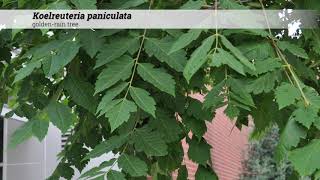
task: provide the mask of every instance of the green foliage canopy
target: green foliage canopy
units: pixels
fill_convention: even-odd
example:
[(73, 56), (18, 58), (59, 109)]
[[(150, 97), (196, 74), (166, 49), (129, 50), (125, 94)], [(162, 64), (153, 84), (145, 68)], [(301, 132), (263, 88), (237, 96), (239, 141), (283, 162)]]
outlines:
[[(227, 105), (225, 114), (236, 121), (237, 128), (248, 124), (248, 117), (252, 117), (256, 126), (254, 135), (258, 136), (275, 123), (279, 125), (281, 135), (276, 154), (278, 162), (288, 158), (300, 176), (315, 176), (320, 173), (319, 159), (320, 149), (320, 115), (319, 77), (320, 57), (320, 34), (318, 29), (304, 30), (301, 38), (293, 39), (285, 36), (280, 40), (274, 37), (278, 30), (174, 30), (7, 30), (0, 30), (0, 105), (8, 104), (12, 111), (5, 116), (9, 117), (14, 113), (30, 120), (13, 135), (10, 146), (14, 147), (33, 135), (41, 141), (46, 135), (50, 121), (63, 132), (71, 129), (72, 133), (65, 148), (60, 154), (61, 162), (50, 179), (66, 178), (71, 179), (74, 173), (71, 165), (82, 171), (90, 159), (97, 157), (109, 152), (119, 153), (119, 158), (113, 159), (81, 174), (83, 178), (136, 179), (144, 178), (148, 175), (160, 179), (168, 179), (174, 170), (179, 169), (179, 179), (186, 179), (186, 167), (182, 166), (183, 152), (180, 141), (185, 137), (190, 146), (189, 157), (200, 165), (196, 174), (197, 179), (217, 179), (211, 167), (210, 146), (202, 137), (206, 131), (205, 121), (211, 121), (217, 108)], [(211, 8), (210, 2), (203, 0), (154, 0), (150, 1), (144, 0), (61, 0), (57, 1), (13, 0), (1, 0), (0, 7), (7, 9), (124, 9), (128, 8), (149, 9), (190, 9)], [(264, 5), (271, 9), (293, 8), (298, 9), (320, 8), (317, 0), (291, 2), (291, 1), (277, 0)], [(262, 8), (260, 1), (247, 1), (241, 4), (233, 0), (220, 0), (219, 9), (231, 9)], [(208, 94), (203, 103), (188, 96), (193, 93)], [(112, 171), (103, 171), (104, 167), (116, 165), (122, 168), (122, 172)], [(11, 52), (15, 53), (17, 57), (11, 58)], [(191, 138), (187, 135), (190, 131), (194, 134)], [(177, 120), (178, 115), (183, 121)]]

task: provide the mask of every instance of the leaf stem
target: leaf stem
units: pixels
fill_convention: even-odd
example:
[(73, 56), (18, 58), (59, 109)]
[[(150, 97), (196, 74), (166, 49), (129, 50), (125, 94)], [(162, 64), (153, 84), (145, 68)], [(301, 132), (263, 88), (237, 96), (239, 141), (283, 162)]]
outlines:
[[(293, 79), (301, 94), (304, 100), (304, 102), (306, 106), (310, 105), (310, 103), (303, 91), (297, 76), (296, 75), (293, 70), (291, 65), (288, 62), (280, 49), (277, 45), (273, 37), (272, 38), (272, 34), (270, 26), (269, 21), (266, 14), (264, 5), (263, 4), (262, 0), (259, 0), (260, 3), (263, 10), (263, 11), (268, 28), (268, 29), (270, 36), (269, 38), (271, 39), (273, 47), (274, 47), (276, 51), (278, 56), (285, 64), (288, 70), (293, 78)], [(290, 76), (286, 73), (288, 77), (290, 82), (294, 85), (292, 81), (291, 80)]]

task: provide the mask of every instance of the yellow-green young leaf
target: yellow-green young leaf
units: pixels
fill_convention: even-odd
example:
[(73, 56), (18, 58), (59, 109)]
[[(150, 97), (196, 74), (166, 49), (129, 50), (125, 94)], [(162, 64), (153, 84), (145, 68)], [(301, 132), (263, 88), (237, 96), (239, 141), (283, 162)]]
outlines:
[(151, 98), (150, 93), (143, 89), (134, 87), (130, 87), (130, 94), (131, 96), (135, 102), (141, 109), (150, 114), (154, 117), (155, 117), (155, 113), (156, 107), (155, 108), (156, 103), (152, 97)]
[[(65, 66), (70, 62), (71, 62), (78, 52), (80, 47), (80, 44), (78, 40), (74, 40), (73, 37), (65, 40), (59, 40), (56, 47), (52, 50), (48, 52), (48, 50), (46, 50), (47, 55), (45, 57), (43, 61), (42, 59), (44, 73), (48, 76), (51, 76), (57, 73)], [(53, 45), (56, 44), (56, 43), (53, 43)]]
[(152, 129), (147, 127), (142, 127), (144, 128), (137, 129), (134, 134), (133, 136), (133, 140), (136, 150), (141, 152), (142, 151), (148, 156), (163, 156), (167, 154), (168, 154), (167, 147), (167, 146), (159, 133), (155, 131), (152, 131)]
[(131, 57), (127, 56), (123, 56), (108, 65), (108, 67), (103, 70), (98, 77), (95, 86), (95, 94), (100, 92), (112, 86), (121, 80), (125, 80), (129, 78), (132, 73), (132, 68), (134, 64), (134, 60)]
[[(182, 35), (173, 43), (171, 48), (169, 54), (171, 54), (180, 50), (184, 48), (199, 37), (202, 31), (202, 30), (197, 29), (194, 29), (190, 30), (186, 33)], [(196, 2), (195, 0), (194, 2)], [(201, 1), (200, 3), (202, 3)]]
[(30, 121), (27, 122), (14, 132), (12, 136), (10, 137), (10, 141), (8, 147), (10, 148), (14, 148), (19, 144), (23, 142), (31, 137), (32, 137), (32, 129), (33, 123)]
[(232, 55), (226, 51), (220, 48), (218, 48), (218, 52), (212, 55), (214, 56), (211, 57), (211, 61), (210, 65), (214, 67), (220, 67), (220, 66), (225, 64), (229, 66), (230, 68), (243, 75), (245, 75), (244, 68), (241, 62), (240, 62)]
[(32, 118), (32, 131), (34, 136), (35, 136), (40, 140), (38, 141), (42, 141), (46, 135), (48, 131), (49, 125), (49, 121), (48, 116), (46, 112), (39, 112), (36, 116)]
[(149, 56), (155, 56), (159, 61), (167, 63), (169, 66), (179, 72), (182, 72), (187, 61), (186, 54), (183, 50), (178, 51), (169, 55), (168, 53), (170, 49), (172, 42), (165, 39), (161, 40), (160, 40), (153, 38), (148, 38), (145, 43), (145, 49)]
[(250, 69), (254, 71), (256, 70), (254, 65), (245, 57), (239, 49), (232, 45), (232, 43), (224, 36), (219, 36), (221, 37), (221, 41), (224, 46), (232, 52), (235, 56), (236, 57), (240, 60), (241, 63)]
[(90, 151), (84, 159), (85, 160), (94, 158), (98, 157), (115, 149), (120, 147), (121, 146), (127, 141), (128, 135), (129, 134), (123, 134), (119, 136), (113, 136), (108, 139), (95, 147), (94, 149)]
[(108, 172), (107, 177), (108, 180), (126, 180), (125, 177), (126, 176), (122, 173), (118, 171), (110, 170), (112, 171)]
[(119, 157), (118, 162), (118, 164), (120, 168), (122, 168), (123, 171), (128, 173), (129, 174), (134, 177), (145, 176), (147, 175), (148, 168), (146, 163), (137, 157), (128, 155), (127, 154), (123, 154)]
[(111, 41), (113, 42), (102, 47), (101, 51), (102, 52), (97, 55), (97, 59), (95, 67), (96, 68), (100, 67), (118, 58), (124, 54), (128, 51), (133, 47), (139, 47), (139, 38), (135, 37), (127, 37), (123, 38), (120, 38), (113, 41)]
[(23, 79), (31, 74), (34, 70), (34, 69), (42, 67), (41, 66), (41, 62), (37, 61), (35, 62), (31, 62), (25, 65), (27, 66), (23, 67), (16, 72), (16, 77), (15, 75), (14, 83), (15, 83)]
[[(104, 42), (104, 38), (99, 37), (101, 34), (99, 32), (91, 30), (81, 30), (80, 33), (80, 41), (81, 45), (85, 50), (90, 57), (93, 58), (97, 53), (102, 46), (103, 46)], [(97, 1), (95, 0), (94, 0), (95, 2)]]
[(93, 96), (94, 92), (94, 87), (89, 83), (78, 78), (74, 76), (68, 76), (64, 81), (64, 87), (67, 91), (71, 97), (74, 102), (88, 110), (94, 114), (97, 106), (97, 99)]
[(305, 107), (304, 105), (300, 105), (300, 107), (294, 111), (292, 115), (295, 120), (303, 125), (309, 129), (312, 124), (318, 119), (318, 109), (316, 109), (310, 106)]
[(179, 8), (182, 9), (187, 9), (194, 10), (201, 9), (202, 6), (206, 5), (205, 1), (201, 0), (189, 0), (189, 1), (184, 4), (184, 5)]
[(320, 151), (320, 139), (314, 139), (307, 145), (303, 147), (294, 150), (289, 153), (289, 159), (291, 162), (295, 170), (298, 171), (301, 176), (308, 176), (314, 173), (315, 171), (320, 169), (320, 155), (319, 157)]
[(75, 116), (72, 112), (71, 108), (70, 108), (67, 106), (58, 102), (53, 101), (52, 100), (46, 108), (47, 113), (50, 121), (57, 127), (61, 130), (62, 133), (64, 133), (68, 131), (70, 127), (73, 123), (76, 117)]
[(128, 83), (124, 83), (124, 82), (120, 84), (111, 89), (108, 90), (101, 100), (98, 106), (96, 114), (97, 114), (101, 115), (105, 113), (105, 107), (117, 96), (128, 86)]
[(97, 1), (95, 0), (71, 0), (72, 3), (79, 9), (97, 9), (96, 5)]
[[(125, 122), (129, 120), (130, 116), (130, 113), (138, 111), (137, 110), (137, 108), (134, 102), (130, 101), (126, 99), (123, 99), (118, 103), (112, 107), (107, 111), (106, 110), (105, 116), (107, 117), (111, 127), (111, 130), (112, 132), (121, 125)], [(115, 99), (114, 101), (116, 101)]]
[(280, 49), (285, 50), (287, 50), (294, 55), (302, 58), (307, 59), (309, 58), (307, 52), (306, 54), (305, 50), (296, 45), (286, 41), (278, 41), (277, 43)]
[(192, 161), (197, 163), (199, 164), (206, 165), (209, 160), (210, 162), (210, 152), (211, 146), (204, 141), (206, 140), (201, 139), (200, 141), (195, 137), (193, 137), (188, 143), (189, 145), (188, 156)]
[(160, 68), (154, 68), (154, 66), (153, 64), (145, 63), (140, 63), (138, 66), (138, 73), (141, 77), (144, 80), (152, 84), (160, 90), (172, 95), (173, 96), (175, 96), (175, 81), (171, 75), (167, 73), (164, 69)]
[(211, 168), (207, 168), (201, 165), (200, 164), (195, 175), (196, 180), (218, 180), (218, 176), (215, 173)]
[(279, 106), (279, 109), (281, 109), (295, 103), (295, 100), (298, 100), (300, 97), (300, 93), (298, 89), (294, 86), (292, 84), (286, 83), (282, 83), (281, 86), (277, 87), (275, 94), (276, 100)]
[(190, 59), (189, 59), (185, 68), (183, 72), (183, 74), (186, 80), (189, 82), (192, 77), (203, 65), (207, 60), (208, 56), (208, 53), (211, 49), (212, 45), (215, 40), (216, 39), (212, 36), (210, 36), (202, 42), (202, 45), (195, 50), (192, 54)]
[(286, 125), (284, 129), (281, 133), (279, 142), (277, 146), (275, 157), (278, 162), (280, 162), (287, 158), (287, 154), (289, 150), (293, 147), (297, 147), (300, 141), (300, 139), (302, 139), (306, 138), (307, 133), (306, 129), (301, 126), (292, 118), (290, 118)]

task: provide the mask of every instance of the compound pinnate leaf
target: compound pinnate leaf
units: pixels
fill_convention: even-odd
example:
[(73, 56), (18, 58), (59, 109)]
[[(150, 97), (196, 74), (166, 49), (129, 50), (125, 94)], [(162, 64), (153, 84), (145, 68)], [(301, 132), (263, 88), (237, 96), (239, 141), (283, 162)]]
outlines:
[(73, 123), (76, 117), (75, 116), (72, 112), (71, 108), (70, 108), (67, 106), (58, 102), (53, 101), (52, 100), (46, 108), (47, 113), (50, 121), (51, 122), (60, 129), (62, 133), (64, 133), (68, 131), (70, 127)]
[(183, 74), (186, 80), (189, 82), (194, 74), (200, 69), (207, 60), (208, 56), (208, 52), (210, 51), (215, 39), (213, 36), (210, 36), (202, 42), (202, 45), (195, 50), (192, 54), (190, 59), (189, 59), (185, 68), (183, 72)]
[(171, 48), (169, 54), (176, 52), (184, 48), (199, 37), (202, 31), (202, 30), (197, 29), (193, 29), (191, 30), (190, 30), (186, 33), (182, 35), (173, 43)]
[(155, 108), (156, 103), (152, 97), (151, 98), (150, 93), (143, 89), (134, 87), (130, 87), (130, 94), (131, 96), (135, 102), (141, 109), (150, 114), (154, 117), (155, 117), (155, 113), (156, 107)]
[[(135, 103), (126, 99), (122, 99), (116, 103), (113, 107), (111, 107), (106, 111), (105, 116), (107, 117), (111, 127), (111, 130), (112, 132), (121, 125), (125, 122), (129, 120), (130, 116), (130, 113), (135, 112), (137, 111), (137, 107)], [(114, 102), (116, 101), (115, 99)]]
[(254, 65), (245, 57), (239, 49), (234, 46), (233, 45), (225, 36), (219, 36), (221, 37), (221, 41), (223, 45), (233, 53), (235, 57), (237, 57), (239, 59), (241, 63), (250, 69), (254, 71), (256, 70)]
[(49, 121), (48, 116), (46, 112), (40, 112), (31, 120), (33, 125), (32, 124), (32, 129), (33, 135), (37, 137), (39, 141), (42, 141), (46, 135), (48, 131), (49, 125)]
[(134, 136), (133, 139), (135, 146), (135, 148), (139, 151), (143, 151), (146, 155), (151, 156), (163, 156), (167, 154), (168, 154), (167, 147), (167, 146), (159, 133), (155, 131), (152, 131), (152, 129), (147, 127), (144, 127), (137, 130), (136, 131), (133, 136)]
[(117, 136), (113, 136), (111, 137), (107, 140), (98, 145), (92, 150), (90, 151), (84, 159), (84, 160), (89, 159), (95, 158), (100, 156), (113, 150), (123, 145), (126, 141), (128, 137), (128, 134), (122, 134), (124, 135)]
[(141, 77), (144, 80), (152, 84), (160, 90), (165, 92), (173, 96), (175, 96), (175, 81), (171, 75), (167, 73), (164, 69), (158, 68), (154, 68), (154, 65), (147, 63), (140, 63), (138, 66), (138, 73)]
[(25, 67), (23, 67), (16, 72), (16, 77), (15, 75), (14, 83), (15, 83), (23, 79), (31, 74), (34, 70), (34, 69), (42, 67), (41, 66), (41, 62), (37, 61), (36, 62), (32, 62), (28, 63)]
[(123, 171), (126, 172), (132, 176), (135, 177), (143, 176), (147, 175), (147, 172), (148, 168), (146, 163), (137, 157), (128, 155), (127, 154), (123, 154), (119, 157), (118, 161), (119, 167), (122, 168)]
[(298, 89), (294, 86), (292, 84), (286, 83), (282, 83), (281, 86), (277, 87), (275, 94), (276, 100), (279, 106), (279, 109), (281, 109), (285, 107), (295, 103), (295, 100), (298, 100), (300, 97), (300, 93)]
[(98, 77), (97, 80), (95, 90), (95, 94), (100, 92), (112, 86), (121, 80), (125, 80), (129, 78), (132, 73), (132, 68), (134, 64), (134, 63), (133, 59), (128, 56), (122, 56), (122, 57), (109, 64), (107, 68), (104, 69)]
[(32, 129), (33, 123), (30, 121), (29, 121), (26, 123), (14, 132), (13, 134), (10, 138), (10, 142), (8, 146), (10, 148), (14, 148), (19, 144), (30, 138), (32, 135)]
[(278, 43), (277, 43), (280, 49), (285, 50), (287, 50), (294, 55), (302, 58), (307, 59), (309, 58), (307, 52), (306, 54), (305, 50), (296, 45), (286, 41), (278, 41)]
[(97, 9), (96, 5), (97, 1), (95, 0), (71, 0), (72, 3), (79, 9)]
[(110, 44), (103, 46), (102, 50), (100, 51), (102, 52), (97, 55), (97, 60), (95, 68), (101, 67), (102, 66), (122, 56), (134, 46), (137, 46), (139, 43), (139, 39), (137, 38), (130, 37), (126, 37), (124, 38), (120, 38), (116, 40)]
[(98, 31), (88, 30), (84, 30), (80, 31), (80, 41), (82, 46), (91, 58), (92, 58), (96, 55), (99, 50), (103, 45), (104, 43), (104, 39), (100, 37), (100, 33), (96, 32)]
[(302, 107), (300, 107), (294, 111), (292, 115), (295, 120), (303, 125), (307, 128), (309, 129), (312, 124), (318, 119), (318, 114), (317, 116), (318, 110), (310, 106), (304, 107), (304, 105), (299, 105)]

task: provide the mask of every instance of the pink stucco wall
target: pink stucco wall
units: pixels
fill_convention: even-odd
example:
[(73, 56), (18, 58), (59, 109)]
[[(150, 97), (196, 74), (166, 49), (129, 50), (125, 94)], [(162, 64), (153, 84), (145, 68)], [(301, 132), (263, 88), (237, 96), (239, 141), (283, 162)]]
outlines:
[[(211, 123), (207, 123), (208, 130), (204, 137), (211, 146), (213, 147), (211, 151), (211, 158), (215, 172), (216, 172), (220, 180), (238, 180), (242, 170), (242, 161), (244, 157), (248, 143), (248, 139), (250, 128), (244, 126), (241, 131), (234, 126), (234, 122), (230, 121), (223, 112), (225, 108), (222, 108), (217, 110), (215, 118), (213, 119)], [(190, 180), (193, 180), (195, 173), (197, 169), (197, 165), (188, 159), (187, 154), (188, 149), (188, 145), (184, 140), (183, 143), (185, 153), (184, 162), (187, 166)], [(203, 101), (203, 95), (194, 95), (193, 97), (202, 101)]]

